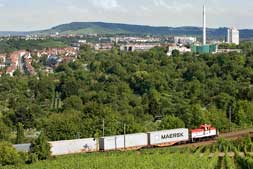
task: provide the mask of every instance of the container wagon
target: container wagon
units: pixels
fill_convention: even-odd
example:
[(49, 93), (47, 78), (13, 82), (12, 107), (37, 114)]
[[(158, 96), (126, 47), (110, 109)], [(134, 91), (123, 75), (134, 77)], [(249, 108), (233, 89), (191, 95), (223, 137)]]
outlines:
[(128, 150), (139, 149), (143, 147), (146, 147), (148, 143), (147, 140), (147, 134), (145, 133), (136, 133), (138, 134), (133, 134), (121, 135), (105, 137), (100, 138), (99, 143), (100, 150), (103, 151), (122, 150)]
[(97, 140), (93, 138), (90, 138), (86, 139), (68, 140), (61, 141), (57, 141), (49, 142), (51, 146), (51, 151), (52, 155), (56, 156), (57, 155), (62, 155), (79, 153), (88, 152), (95, 152), (99, 150), (99, 146)]
[(182, 129), (177, 129), (167, 130), (159, 131), (149, 132), (148, 135), (148, 145), (151, 146), (156, 146), (160, 147), (169, 146), (179, 143), (187, 142), (189, 139), (189, 130), (186, 128), (180, 128)]

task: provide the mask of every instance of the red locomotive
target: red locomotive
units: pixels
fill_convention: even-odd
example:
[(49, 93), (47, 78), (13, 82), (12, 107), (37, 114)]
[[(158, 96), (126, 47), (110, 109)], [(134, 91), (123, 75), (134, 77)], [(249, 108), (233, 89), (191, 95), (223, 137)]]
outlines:
[(210, 125), (206, 124), (202, 125), (199, 128), (190, 130), (190, 141), (193, 142), (203, 140), (205, 140), (217, 137), (219, 133), (218, 134), (218, 130)]

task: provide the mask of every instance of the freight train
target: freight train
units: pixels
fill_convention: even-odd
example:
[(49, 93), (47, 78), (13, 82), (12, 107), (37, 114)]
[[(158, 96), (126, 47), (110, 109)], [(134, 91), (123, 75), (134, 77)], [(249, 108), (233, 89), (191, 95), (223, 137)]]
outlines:
[[(218, 136), (219, 134), (216, 128), (212, 127), (211, 125), (203, 124), (199, 128), (191, 130), (186, 128), (182, 128), (169, 130), (156, 131), (145, 133), (141, 133), (121, 135), (102, 137), (98, 139), (92, 138), (72, 140), (57, 141), (49, 142), (51, 145), (51, 152), (53, 156), (71, 154), (87, 152), (111, 151), (124, 150), (135, 150), (143, 148), (158, 147), (162, 147), (171, 146), (177, 144), (182, 144), (212, 139)], [(19, 150), (23, 150), (29, 151), (29, 145), (14, 145)]]
[(198, 141), (212, 139), (218, 136), (218, 132), (216, 128), (215, 128), (210, 125), (205, 124), (200, 126), (200, 127), (196, 129), (190, 130), (186, 128), (182, 128), (169, 130), (156, 131), (145, 133), (141, 133), (121, 135), (104, 137), (97, 139), (92, 138), (75, 140), (63, 141), (50, 142), (52, 155), (58, 155), (78, 153), (85, 152), (110, 151), (119, 150), (131, 150), (152, 147), (162, 147), (169, 146), (177, 144), (181, 144)]

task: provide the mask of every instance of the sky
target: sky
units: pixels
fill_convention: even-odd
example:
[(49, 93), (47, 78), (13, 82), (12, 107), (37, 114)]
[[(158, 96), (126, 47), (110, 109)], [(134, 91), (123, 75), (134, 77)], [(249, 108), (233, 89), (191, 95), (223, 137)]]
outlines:
[[(60, 24), (73, 22), (104, 21), (102, 22), (124, 23), (157, 26), (170, 26), (174, 27), (179, 26), (202, 26), (202, 7), (205, 0), (0, 0), (0, 31), (26, 31), (46, 29)], [(253, 0), (208, 0), (207, 5), (207, 23), (208, 27), (216, 28), (219, 27), (234, 27), (242, 29), (249, 28), (253, 29)]]

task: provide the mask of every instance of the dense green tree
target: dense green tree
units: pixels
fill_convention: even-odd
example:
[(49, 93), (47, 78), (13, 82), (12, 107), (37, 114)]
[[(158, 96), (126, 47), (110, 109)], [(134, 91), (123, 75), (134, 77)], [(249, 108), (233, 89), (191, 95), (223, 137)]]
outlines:
[(11, 132), (9, 127), (4, 123), (2, 122), (4, 121), (0, 120), (0, 141), (8, 141), (10, 137)]
[(81, 132), (81, 127), (79, 126), (86, 123), (83, 121), (82, 120), (81, 114), (76, 112), (71, 111), (69, 111), (61, 114), (54, 114), (48, 117), (43, 124), (43, 126), (47, 135), (49, 139), (53, 141), (62, 140), (66, 140), (70, 139), (77, 138), (79, 132)]
[(63, 101), (64, 105), (63, 106), (64, 110), (74, 109), (77, 110), (81, 111), (83, 107), (83, 104), (81, 98), (77, 96), (71, 96), (67, 98)]
[(62, 93), (62, 99), (64, 99), (73, 95), (78, 95), (79, 85), (79, 84), (74, 77), (66, 77), (64, 76), (61, 83), (59, 87), (59, 92)]
[(165, 116), (162, 120), (159, 126), (159, 129), (163, 130), (168, 129), (166, 130), (170, 129), (183, 128), (185, 127), (184, 121), (177, 117), (176, 117), (173, 115), (167, 115), (169, 116)]
[(173, 50), (172, 53), (172, 57), (178, 57), (180, 55), (179, 50)]
[(24, 135), (24, 131), (23, 124), (22, 123), (18, 123), (17, 125), (17, 129), (16, 133), (17, 131), (16, 138), (16, 144), (19, 144), (24, 143), (25, 136)]
[(30, 149), (30, 153), (35, 155), (38, 159), (39, 160), (44, 160), (48, 159), (51, 155), (50, 149), (50, 143), (49, 145), (48, 140), (44, 132), (42, 131), (39, 136), (36, 140), (32, 142)]

